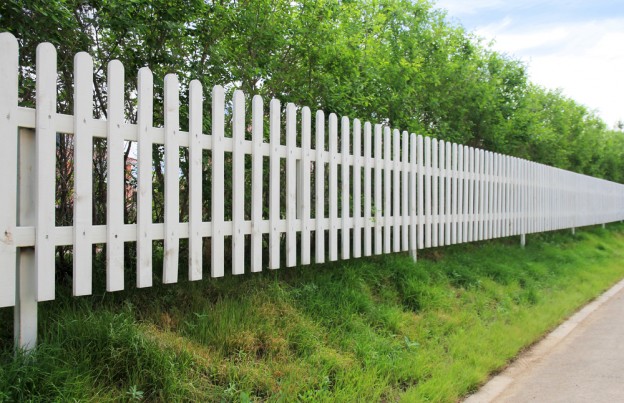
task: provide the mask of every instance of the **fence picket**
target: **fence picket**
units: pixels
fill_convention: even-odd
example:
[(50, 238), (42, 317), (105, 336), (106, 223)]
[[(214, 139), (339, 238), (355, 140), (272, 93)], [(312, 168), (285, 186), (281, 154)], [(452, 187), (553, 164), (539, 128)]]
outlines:
[(361, 144), (361, 125), (359, 119), (354, 119), (353, 126), (353, 210), (353, 257), (358, 258), (362, 256), (362, 231), (363, 223), (362, 210), (361, 173), (362, 167)]
[(382, 126), (376, 123), (374, 133), (374, 142), (375, 164), (374, 187), (374, 193), (375, 191), (374, 200), (375, 210), (374, 214), (375, 224), (375, 254), (381, 254), (383, 250), (382, 229), (383, 222), (382, 217), (383, 208), (382, 205), (382, 170), (383, 166), (382, 153)]
[(349, 223), (350, 219), (350, 161), (350, 124), (349, 120), (346, 116), (341, 119), (341, 150), (342, 154), (341, 165), (341, 183), (342, 187), (341, 196), (341, 220), (340, 224), (342, 245), (341, 252), (342, 259), (350, 259), (350, 227)]
[(417, 233), (418, 218), (417, 213), (418, 213), (417, 180), (418, 176), (417, 157), (417, 137), (413, 132), (409, 137), (410, 148), (409, 153), (409, 167), (410, 171), (409, 176), (409, 213), (410, 217), (409, 238), (409, 246), (410, 254), (415, 261), (417, 257), (418, 242)]
[(445, 142), (441, 139), (438, 143), (439, 148), (438, 173), (438, 204), (438, 246), (445, 246), (445, 219), (446, 215), (445, 208), (445, 184), (446, 180), (445, 159)]
[(338, 241), (337, 237), (338, 225), (338, 211), (337, 182), (338, 178), (337, 173), (338, 133), (337, 120), (337, 116), (333, 113), (329, 115), (329, 245), (329, 260), (334, 261), (338, 259)]
[(391, 202), (392, 189), (391, 174), (392, 170), (391, 149), (392, 145), (391, 140), (391, 131), (389, 127), (384, 127), (384, 140), (383, 138), (384, 146), (384, 200), (383, 207), (384, 237), (384, 253), (391, 253), (391, 230), (392, 220), (391, 211), (392, 207)]
[(179, 221), (179, 179), (180, 175), (179, 154), (179, 85), (177, 75), (169, 74), (165, 76), (164, 87), (164, 100), (165, 152), (165, 198), (164, 229), (165, 233), (163, 259), (163, 283), (167, 284), (177, 282), (178, 278), (179, 246), (179, 235), (178, 231)]
[(111, 292), (124, 289), (124, 242), (121, 236), (124, 219), (124, 206), (125, 168), (123, 157), (124, 140), (121, 131), (121, 127), (124, 122), (124, 68), (120, 61), (114, 60), (108, 64), (107, 81), (108, 93), (107, 134), (107, 216), (107, 257), (106, 261), (107, 273), (107, 291)]
[(315, 263), (325, 263), (325, 232), (326, 228), (325, 221), (325, 165), (326, 161), (325, 140), (325, 119), (323, 111), (317, 111), (316, 116), (316, 139), (315, 143), (316, 151), (315, 174), (315, 194), (315, 216), (316, 220), (315, 241)]
[(310, 264), (310, 245), (311, 233), (312, 227), (310, 217), (310, 206), (311, 200), (310, 196), (311, 150), (311, 113), (309, 107), (304, 107), (302, 110), (301, 149), (302, 153), (301, 167), (301, 178), (300, 180), (302, 192), (302, 204), (301, 208), (302, 214), (301, 220), (302, 224), (301, 241), (301, 264), (306, 265)]
[(232, 274), (237, 275), (244, 274), (245, 270), (245, 236), (243, 229), (245, 218), (245, 175), (244, 171), (245, 167), (245, 154), (244, 150), (245, 132), (245, 99), (242, 91), (238, 90), (233, 92), (232, 113), (232, 170), (233, 170), (232, 183)]
[(459, 197), (460, 197), (458, 189), (458, 160), (460, 157), (458, 153), (458, 145), (455, 143), (453, 143), (451, 153), (452, 162), (451, 164), (452, 176), (451, 193), (452, 197), (451, 214), (452, 219), (451, 228), (451, 238), (450, 240), (451, 244), (456, 244), (458, 241), (458, 209)]
[(19, 223), (17, 219), (17, 197), (11, 190), (18, 189), (17, 175), (18, 157), (18, 126), (17, 122), (18, 100), (18, 80), (19, 72), (18, 57), (18, 42), (11, 33), (0, 33), (0, 82), (0, 140), (3, 144), (0, 148), (0, 161), (3, 161), (4, 171), (0, 178), (0, 203), (0, 208), (3, 212), (0, 216), (0, 279), (0, 308), (14, 306), (16, 299), (16, 270), (17, 252), (14, 240), (15, 229)]
[(55, 48), (49, 43), (42, 43), (37, 47), (36, 56), (36, 169), (36, 205), (37, 223), (35, 257), (35, 263), (37, 274), (37, 297), (38, 301), (54, 300), (55, 284), (55, 254), (53, 236), (52, 232), (55, 226), (55, 190), (56, 132), (55, 128), (56, 112), (56, 102), (57, 58)]
[(74, 197), (74, 209), (73, 288), (73, 296), (90, 295), (92, 291), (92, 187), (93, 145), (92, 129), (93, 109), (93, 62), (91, 56), (85, 52), (79, 52), (74, 58)]
[(439, 160), (438, 162), (439, 154), (438, 147), (439, 143), (437, 139), (433, 138), (431, 141), (431, 157), (432, 169), (431, 174), (432, 188), (431, 192), (432, 202), (432, 208), (431, 212), (432, 216), (431, 247), (438, 247), (439, 227), (438, 229), (439, 221)]
[(417, 203), (418, 225), (418, 249), (423, 249), (425, 246), (425, 234), (424, 227), (425, 229), (424, 198), (425, 176), (425, 171), (423, 157), (424, 153), (423, 136), (418, 134), (417, 139), (417, 197), (418, 201)]
[(296, 106), (292, 103), (288, 103), (286, 107), (286, 145), (287, 149), (286, 166), (286, 219), (287, 223), (286, 244), (286, 267), (292, 267), (296, 265), (296, 227), (297, 187), (296, 182), (297, 172), (295, 151), (296, 147)]
[(224, 233), (225, 226), (224, 219), (224, 200), (223, 196), (225, 188), (224, 181), (224, 116), (225, 100), (223, 87), (219, 86), (214, 86), (212, 92), (212, 156), (211, 161), (212, 165), (211, 206), (212, 235), (211, 244), (212, 249), (211, 254), (211, 277), (222, 277), (224, 274)]
[(393, 242), (393, 252), (400, 252), (400, 228), (401, 222), (400, 201), (400, 193), (401, 189), (400, 178), (400, 132), (395, 128), (392, 133), (393, 148), (392, 155), (392, 168), (393, 172), (392, 195), (392, 201), (393, 205), (392, 210), (392, 214), (393, 236), (392, 234)]
[(431, 156), (432, 152), (431, 141), (431, 137), (424, 137), (424, 157), (425, 169), (424, 188), (425, 192), (424, 196), (425, 206), (425, 216), (424, 247), (428, 248), (432, 246), (432, 169), (432, 160)]
[(203, 96), (201, 82), (194, 80), (190, 82), (189, 91), (189, 220), (189, 268), (188, 276), (190, 281), (194, 281), (202, 279), (202, 263), (203, 259), (202, 250), (203, 246), (201, 229), (202, 225), (202, 219), (203, 189), (202, 185), (203, 157), (202, 148), (203, 132), (202, 128), (203, 120)]
[(452, 161), (452, 156), (451, 151), (452, 147), (450, 142), (445, 142), (445, 152), (446, 154), (445, 159), (446, 163), (445, 172), (445, 204), (444, 227), (444, 245), (451, 245), (451, 224), (453, 217), (451, 209), (453, 194), (451, 193), (451, 189), (453, 180)]
[(151, 72), (146, 66), (139, 70), (138, 76), (137, 93), (138, 102), (137, 111), (138, 148), (137, 163), (137, 287), (152, 287), (152, 234), (151, 229), (153, 221), (152, 216), (152, 174), (152, 143), (152, 137), (150, 131), (153, 125), (153, 77)]
[(404, 131), (401, 138), (402, 156), (401, 175), (402, 173), (401, 184), (401, 203), (402, 205), (401, 210), (402, 214), (401, 233), (401, 251), (408, 251), (409, 247), (409, 231), (410, 217), (408, 203), (408, 178), (410, 167), (408, 159), (409, 151), (409, 137), (408, 132)]
[(264, 203), (263, 194), (263, 163), (264, 155), (262, 151), (264, 131), (264, 124), (263, 119), (264, 109), (262, 96), (256, 95), (252, 101), (252, 194), (251, 217), (252, 232), (251, 237), (251, 272), (262, 272), (262, 235), (263, 207)]
[(457, 176), (458, 176), (457, 183), (457, 213), (458, 217), (457, 232), (457, 242), (460, 243), (466, 242), (465, 231), (465, 215), (466, 209), (465, 207), (466, 183), (465, 179), (466, 175), (464, 163), (465, 149), (464, 145), (458, 145), (457, 165), (458, 169)]
[(370, 256), (372, 253), (372, 186), (371, 181), (373, 162), (371, 153), (372, 145), (371, 147), (372, 140), (371, 125), (369, 122), (365, 122), (364, 127), (364, 237), (364, 256)]

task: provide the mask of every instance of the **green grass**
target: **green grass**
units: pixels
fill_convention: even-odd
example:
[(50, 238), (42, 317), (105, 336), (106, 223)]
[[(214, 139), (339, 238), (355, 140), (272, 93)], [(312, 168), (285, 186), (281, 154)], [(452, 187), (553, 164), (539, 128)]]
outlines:
[(527, 248), (521, 249), (516, 238), (424, 251), (415, 265), (406, 254), (400, 254), (189, 283), (80, 298), (68, 297), (64, 289), (56, 302), (40, 304), (40, 346), (33, 355), (13, 358), (11, 329), (12, 309), (0, 309), (0, 401), (84, 400), (217, 401), (455, 401), (476, 389), (515, 356), (587, 302), (624, 277), (624, 225), (613, 225), (607, 229), (585, 229), (573, 237), (569, 231), (529, 236)]

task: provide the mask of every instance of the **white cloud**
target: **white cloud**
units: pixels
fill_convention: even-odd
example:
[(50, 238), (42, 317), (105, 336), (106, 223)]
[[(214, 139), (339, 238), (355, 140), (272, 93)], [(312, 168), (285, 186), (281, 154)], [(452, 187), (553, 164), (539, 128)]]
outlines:
[[(579, 22), (548, 25), (533, 27), (527, 25), (520, 27), (516, 25), (512, 30), (509, 18), (496, 23), (477, 28), (476, 33), (486, 39), (494, 39), (494, 49), (517, 57), (527, 62), (529, 74), (532, 81), (547, 88), (561, 88), (564, 94), (597, 111), (610, 127), (624, 117), (624, 18), (619, 18), (601, 21)], [(521, 27), (525, 32), (518, 32)]]

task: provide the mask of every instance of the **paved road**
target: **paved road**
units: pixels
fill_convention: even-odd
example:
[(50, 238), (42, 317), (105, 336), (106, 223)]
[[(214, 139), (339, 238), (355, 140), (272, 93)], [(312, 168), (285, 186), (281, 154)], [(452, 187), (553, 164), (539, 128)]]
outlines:
[(464, 403), (501, 402), (584, 402), (598, 403), (603, 402), (624, 402), (624, 280), (576, 314), (533, 348), (516, 360), (510, 367), (494, 378), (478, 392), (467, 399)]

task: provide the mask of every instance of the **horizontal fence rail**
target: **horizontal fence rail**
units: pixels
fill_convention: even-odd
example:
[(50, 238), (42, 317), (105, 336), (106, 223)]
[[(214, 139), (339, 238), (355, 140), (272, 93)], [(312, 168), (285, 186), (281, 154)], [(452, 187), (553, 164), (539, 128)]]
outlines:
[[(34, 247), (34, 293), (38, 302), (55, 298), (55, 246), (73, 245), (73, 295), (91, 295), (93, 279), (92, 245), (106, 243), (106, 290), (116, 291), (124, 288), (124, 242), (137, 242), (136, 287), (151, 287), (153, 280), (152, 244), (156, 239), (164, 242), (162, 282), (174, 283), (179, 280), (180, 240), (188, 238), (188, 279), (201, 280), (203, 266), (209, 264), (212, 277), (263, 270), (264, 244), (268, 241), (268, 268), (273, 269), (409, 250), (413, 257), (419, 249), (624, 220), (624, 185), (603, 180), (496, 153), (392, 129), (318, 111), (313, 117), (311, 110), (273, 100), (267, 105), (256, 95), (248, 105), (241, 90), (228, 99), (222, 86), (214, 86), (211, 95), (210, 134), (203, 133), (204, 111), (202, 86), (193, 80), (188, 89), (188, 132), (180, 129), (180, 86), (174, 74), (164, 78), (164, 127), (153, 126), (154, 92), (152, 73), (146, 67), (139, 70), (136, 94), (124, 94), (124, 69), (120, 61), (111, 61), (107, 71), (107, 120), (93, 119), (93, 61), (87, 53), (78, 53), (74, 60), (74, 115), (57, 113), (57, 54), (52, 44), (40, 44), (36, 54), (36, 108), (18, 106), (18, 43), (13, 36), (6, 33), (0, 35), (0, 155), (4, 172), (0, 177), (0, 307), (14, 306), (18, 292), (16, 262), (21, 250)], [(73, 226), (55, 226), (55, 166), (57, 133), (72, 134), (74, 145)], [(92, 224), (93, 138), (104, 138), (107, 142), (107, 177), (106, 225)], [(136, 224), (124, 223), (126, 170), (123, 150), (128, 141), (137, 142)], [(152, 145), (164, 144), (164, 223), (153, 222)], [(180, 222), (180, 149), (188, 149), (188, 221)], [(203, 176), (206, 150), (210, 151), (210, 221), (204, 221)], [(124, 99), (131, 95), (137, 98), (137, 124), (127, 123), (124, 113)], [(226, 190), (225, 175), (232, 180), (231, 198)], [(210, 262), (203, 262), (205, 247), (211, 247)], [(34, 129), (34, 139), (24, 135), (24, 129)]]

